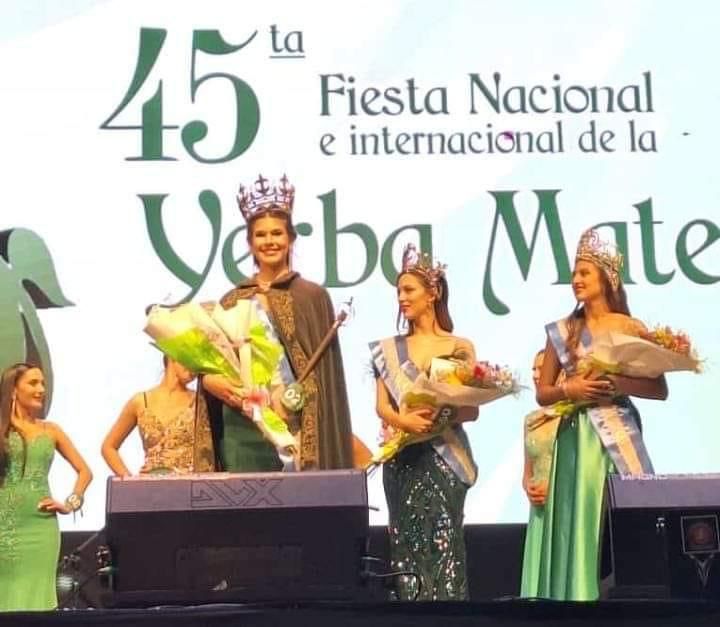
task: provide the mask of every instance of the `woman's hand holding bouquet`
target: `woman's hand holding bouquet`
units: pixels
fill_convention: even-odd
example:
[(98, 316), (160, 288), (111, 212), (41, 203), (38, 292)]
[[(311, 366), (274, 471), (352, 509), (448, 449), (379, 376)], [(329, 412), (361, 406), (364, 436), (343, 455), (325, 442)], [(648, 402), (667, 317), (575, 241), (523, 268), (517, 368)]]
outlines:
[(380, 448), (373, 456), (369, 465), (383, 463), (391, 459), (406, 446), (426, 441), (440, 435), (448, 428), (453, 426), (459, 407), (476, 407), (518, 392), (520, 387), (509, 369), (482, 362), (470, 364), (463, 360), (434, 358), (431, 363), (429, 376), (423, 373), (418, 376), (411, 389), (404, 394), (398, 412), (397, 427), (384, 426), (383, 441)]

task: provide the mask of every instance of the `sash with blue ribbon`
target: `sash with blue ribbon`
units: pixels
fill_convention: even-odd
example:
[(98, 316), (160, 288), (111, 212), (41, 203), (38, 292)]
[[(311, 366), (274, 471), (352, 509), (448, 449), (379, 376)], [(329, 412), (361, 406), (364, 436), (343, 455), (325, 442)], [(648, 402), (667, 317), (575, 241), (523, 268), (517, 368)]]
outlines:
[[(369, 344), (372, 356), (372, 363), (377, 374), (383, 381), (397, 407), (400, 407), (404, 395), (411, 390), (416, 379), (422, 373), (409, 357), (407, 341), (406, 336), (395, 336), (390, 338), (374, 341)], [(467, 435), (461, 425), (455, 424), (448, 427), (437, 436), (428, 440), (434, 449), (463, 483), (469, 486), (473, 485), (477, 478), (477, 467), (473, 460)]]
[[(648, 474), (655, 474), (639, 428), (639, 415), (637, 409), (628, 397), (620, 397), (613, 400), (612, 404), (582, 406), (577, 411), (586, 411), (589, 419), (615, 466), (618, 473), (632, 476)], [(571, 355), (566, 342), (568, 334), (565, 319), (546, 325), (546, 332), (557, 354), (559, 361), (567, 376), (576, 375), (576, 363)], [(581, 355), (590, 353), (592, 349), (592, 338), (589, 331), (586, 327), (581, 337), (579, 351)]]

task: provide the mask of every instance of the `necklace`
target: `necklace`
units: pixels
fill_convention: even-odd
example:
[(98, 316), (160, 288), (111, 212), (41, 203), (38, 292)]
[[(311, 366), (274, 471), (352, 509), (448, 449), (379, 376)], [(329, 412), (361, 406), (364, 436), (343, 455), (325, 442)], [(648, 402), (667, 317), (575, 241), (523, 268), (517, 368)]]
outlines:
[(262, 279), (256, 275), (255, 280), (257, 287), (257, 291), (264, 294), (268, 292), (274, 283), (284, 278), (289, 274), (289, 270), (286, 270), (269, 280)]

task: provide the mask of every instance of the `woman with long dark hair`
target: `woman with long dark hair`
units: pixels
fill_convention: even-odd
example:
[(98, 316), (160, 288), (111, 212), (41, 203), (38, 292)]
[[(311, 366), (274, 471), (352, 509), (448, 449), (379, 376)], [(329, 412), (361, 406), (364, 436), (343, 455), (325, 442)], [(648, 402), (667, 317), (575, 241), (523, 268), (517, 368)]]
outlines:
[[(58, 425), (44, 420), (45, 398), (45, 382), (43, 372), (35, 365), (20, 363), (6, 369), (0, 377), (0, 611), (50, 610), (57, 606), (55, 577), (60, 545), (60, 537), (56, 514), (67, 514), (81, 508), (85, 491), (92, 478), (91, 471), (68, 437)], [(78, 473), (72, 493), (61, 503), (50, 496), (48, 473), (56, 449)]]
[[(590, 230), (583, 234), (578, 247), (572, 279), (572, 286), (577, 305), (569, 316), (546, 326), (548, 338), (537, 394), (537, 402), (544, 407), (560, 401), (571, 401), (575, 409), (561, 421), (558, 431), (546, 502), (537, 596), (561, 600), (593, 600), (599, 596), (599, 549), (603, 492), (606, 476), (612, 471), (628, 476), (652, 473), (652, 466), (642, 438), (639, 414), (629, 397), (665, 400), (668, 394), (664, 377), (646, 379), (599, 373), (585, 366), (582, 358), (592, 352), (594, 337), (609, 330), (636, 336), (645, 330), (644, 325), (630, 316), (625, 291), (621, 282), (622, 256), (614, 247), (600, 240), (597, 232)], [(558, 380), (561, 370), (568, 378)]]
[(163, 360), (164, 370), (162, 379), (158, 385), (148, 390), (135, 394), (125, 405), (118, 418), (104, 440), (101, 450), (104, 459), (115, 475), (123, 477), (131, 474), (120, 454), (120, 447), (134, 428), (138, 428), (141, 437), (145, 458), (139, 474), (184, 474), (194, 472), (210, 472), (214, 470), (214, 457), (206, 405), (203, 396), (188, 388), (195, 375), (179, 363), (165, 356)]
[[(286, 389), (305, 372), (309, 360), (334, 322), (335, 314), (328, 292), (320, 286), (304, 279), (290, 267), (292, 248), (297, 236), (292, 220), (295, 189), (284, 176), (275, 186), (261, 176), (248, 188), (241, 187), (238, 197), (239, 208), (247, 223), (247, 242), (257, 268), (256, 274), (226, 294), (220, 303), (227, 310), (244, 298), (253, 302), (269, 339), (279, 341), (285, 349), (273, 378), (280, 384), (277, 389)], [(349, 468), (353, 466), (350, 417), (339, 343), (335, 337), (303, 383), (304, 402), (297, 412), (287, 408), (285, 417), (299, 438), (299, 451), (294, 465), (302, 470)], [(220, 375), (203, 376), (202, 384), (208, 394), (208, 402), (219, 465), (224, 470), (240, 472), (281, 470), (284, 465), (272, 444), (264, 438), (244, 409), (244, 401), (249, 391), (238, 387)]]
[[(396, 597), (402, 600), (461, 600), (467, 598), (466, 557), (463, 529), (463, 511), (466, 492), (476, 479), (477, 471), (462, 423), (477, 418), (477, 408), (461, 408), (455, 417), (453, 426), (443, 434), (424, 442), (408, 446), (383, 466), (383, 478), (389, 514), (389, 528), (392, 570), (406, 573), (397, 578)], [(453, 335), (453, 326), (448, 307), (448, 287), (443, 266), (433, 264), (427, 255), (416, 253), (414, 246), (408, 246), (404, 252), (402, 270), (397, 280), (398, 321), (407, 322), (407, 333), (370, 343), (376, 377), (376, 410), (385, 427), (417, 434), (429, 433), (434, 427), (435, 411), (427, 407), (408, 409), (401, 403), (402, 389), (407, 389), (421, 372), (429, 370), (433, 357), (449, 357), (475, 365), (475, 349), (469, 340)]]

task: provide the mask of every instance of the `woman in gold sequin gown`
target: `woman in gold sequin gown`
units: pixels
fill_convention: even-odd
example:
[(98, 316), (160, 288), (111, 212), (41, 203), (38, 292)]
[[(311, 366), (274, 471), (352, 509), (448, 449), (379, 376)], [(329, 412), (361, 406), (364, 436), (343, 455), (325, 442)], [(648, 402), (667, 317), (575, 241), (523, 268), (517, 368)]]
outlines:
[[(50, 610), (57, 606), (55, 573), (59, 554), (60, 536), (56, 515), (69, 513), (81, 507), (84, 493), (92, 477), (90, 470), (68, 437), (58, 425), (43, 420), (45, 397), (44, 375), (40, 369), (28, 364), (17, 364), (5, 370), (0, 378), (0, 611), (33, 611)], [(50, 495), (47, 475), (56, 449), (73, 467), (78, 474), (73, 492), (65, 502), (56, 501)]]
[(136, 426), (139, 430), (146, 458), (139, 473), (169, 473), (212, 472), (215, 467), (212, 441), (206, 407), (203, 397), (186, 387), (194, 379), (194, 375), (180, 364), (164, 357), (165, 368), (161, 384), (147, 391), (136, 394), (127, 403), (102, 444), (102, 455), (114, 473), (119, 476), (131, 475), (119, 452), (120, 446)]
[[(477, 418), (477, 408), (459, 408), (451, 434), (438, 436), (428, 441), (408, 446), (383, 466), (383, 479), (389, 514), (389, 530), (392, 570), (407, 573), (396, 578), (395, 598), (402, 600), (464, 600), (468, 598), (463, 520), (464, 503), (467, 490), (474, 483), (477, 472), (466, 435), (461, 422)], [(432, 358), (449, 356), (475, 363), (475, 349), (468, 340), (452, 335), (453, 325), (447, 308), (448, 290), (444, 274), (427, 273), (424, 266), (407, 264), (405, 260), (397, 285), (400, 314), (408, 323), (408, 334), (370, 343), (377, 382), (376, 410), (386, 427), (421, 434), (432, 430), (435, 412), (428, 408), (401, 410), (394, 389), (399, 376), (413, 380), (421, 371), (428, 371)]]

